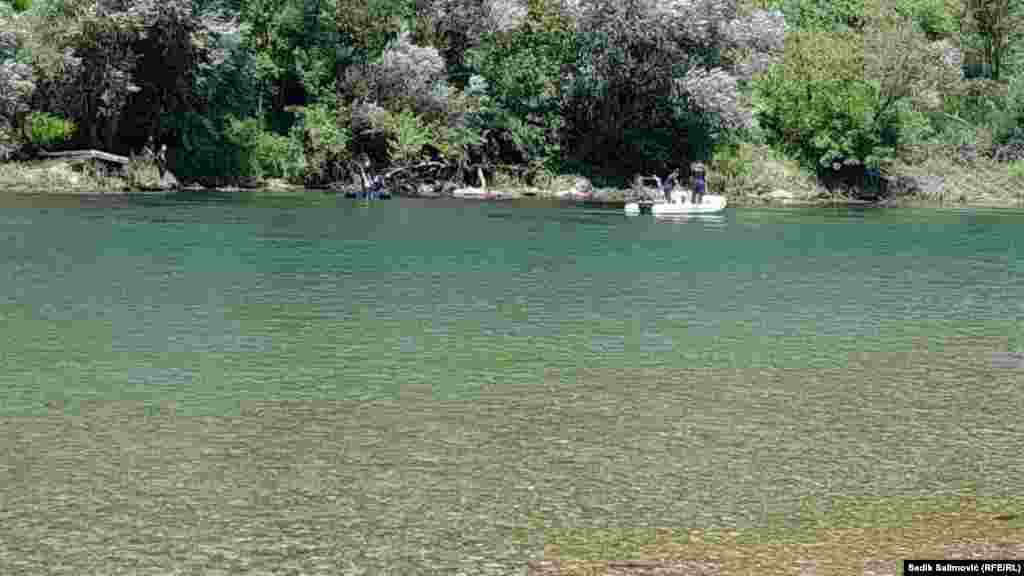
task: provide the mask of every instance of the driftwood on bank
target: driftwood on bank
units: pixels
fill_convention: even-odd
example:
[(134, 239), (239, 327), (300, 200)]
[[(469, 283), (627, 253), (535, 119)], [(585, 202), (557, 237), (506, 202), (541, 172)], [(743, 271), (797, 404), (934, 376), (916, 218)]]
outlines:
[(125, 166), (130, 162), (130, 158), (97, 150), (76, 150), (74, 151), (50, 152), (40, 152), (40, 156), (47, 158), (56, 158), (70, 160), (96, 160)]
[(412, 165), (396, 168), (387, 172), (382, 176), (386, 179), (390, 178), (404, 171), (433, 167), (440, 168), (449, 168), (453, 166), (447, 163), (434, 161), (430, 161)]

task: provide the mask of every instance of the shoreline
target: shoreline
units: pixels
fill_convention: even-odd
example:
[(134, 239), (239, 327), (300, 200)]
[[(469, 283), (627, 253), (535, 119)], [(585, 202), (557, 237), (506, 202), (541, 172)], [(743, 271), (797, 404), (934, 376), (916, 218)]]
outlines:
[[(174, 187), (146, 186), (131, 186), (125, 176), (100, 174), (63, 161), (44, 160), (0, 164), (0, 193), (25, 195), (94, 196), (150, 195), (170, 195), (178, 193), (221, 193), (300, 194), (311, 192), (342, 195), (352, 187), (346, 186), (311, 188), (295, 185), (279, 180), (269, 180), (258, 186), (232, 186), (210, 187), (191, 185)], [(1018, 194), (1016, 198), (964, 193), (951, 197), (898, 196), (875, 201), (847, 198), (789, 194), (782, 198), (772, 193), (760, 196), (725, 194), (730, 207), (742, 208), (761, 207), (822, 207), (831, 206), (897, 208), (961, 208), (1024, 209), (1024, 196)], [(596, 206), (621, 207), (627, 203), (629, 190), (591, 187), (587, 192), (575, 187), (561, 190), (531, 187), (498, 187), (487, 190), (470, 188), (456, 189), (454, 193), (396, 194), (392, 198), (461, 199), (494, 202), (510, 201), (565, 202)], [(570, 174), (560, 178), (573, 178)]]
[[(783, 208), (850, 207), (898, 209), (919, 208), (944, 208), (955, 209), (978, 208), (1002, 210), (1024, 210), (1024, 202), (1010, 201), (992, 201), (988, 199), (968, 199), (964, 201), (944, 201), (926, 198), (902, 198), (877, 201), (850, 199), (785, 199), (728, 197), (728, 208)], [(184, 193), (197, 194), (209, 193), (218, 194), (236, 194), (245, 193), (273, 195), (278, 194), (298, 195), (308, 193), (343, 196), (343, 192), (326, 188), (284, 187), (223, 187), (209, 188), (194, 186), (187, 186), (178, 189), (164, 190), (145, 188), (130, 189), (78, 188), (53, 189), (4, 187), (0, 193), (27, 196), (45, 195), (50, 196), (112, 197), (133, 195), (168, 196)], [(395, 195), (390, 199), (409, 198), (432, 200), (462, 200), (493, 203), (510, 202), (564, 203), (613, 208), (623, 208), (628, 200), (587, 197), (583, 196), (529, 195), (512, 195), (500, 192), (490, 197), (462, 197), (447, 195), (430, 196), (424, 195)]]

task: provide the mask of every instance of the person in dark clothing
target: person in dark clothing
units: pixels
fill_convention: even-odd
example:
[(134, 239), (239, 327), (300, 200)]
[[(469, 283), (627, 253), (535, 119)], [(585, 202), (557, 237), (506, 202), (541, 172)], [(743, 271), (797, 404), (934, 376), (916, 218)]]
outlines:
[(658, 192), (662, 193), (665, 203), (670, 201), (668, 190), (665, 183), (658, 175), (653, 175), (653, 178), (655, 181)]
[(162, 144), (157, 152), (155, 159), (161, 181), (163, 180), (165, 172), (167, 171), (167, 161), (166, 156), (167, 148), (166, 144)]
[(383, 176), (379, 175), (375, 175), (371, 180), (370, 190), (370, 194), (372, 198), (378, 198), (382, 195), (384, 186), (384, 181)]
[(672, 203), (672, 193), (677, 183), (678, 175), (678, 169), (670, 173), (663, 182), (662, 189), (666, 202)]
[(694, 188), (693, 201), (694, 204), (701, 204), (705, 190), (704, 169), (703, 165), (697, 162), (693, 167)]

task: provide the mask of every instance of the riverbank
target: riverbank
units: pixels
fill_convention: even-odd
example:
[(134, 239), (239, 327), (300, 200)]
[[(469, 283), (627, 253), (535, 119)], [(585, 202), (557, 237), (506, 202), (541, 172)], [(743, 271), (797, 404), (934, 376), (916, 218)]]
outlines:
[[(770, 206), (859, 205), (893, 207), (951, 206), (998, 208), (1024, 208), (1024, 178), (1011, 174), (994, 162), (967, 168), (960, 166), (934, 163), (916, 167), (901, 167), (898, 175), (887, 177), (888, 194), (877, 201), (857, 199), (846, 191), (827, 189), (806, 176), (796, 177), (787, 169), (767, 166), (756, 175), (758, 182), (752, 186), (749, 176), (743, 179), (725, 177), (709, 178), (711, 189), (724, 188), (731, 207)], [(6, 192), (98, 195), (136, 193), (164, 193), (180, 190), (196, 192), (208, 191), (229, 192), (301, 193), (309, 189), (278, 179), (270, 179), (253, 186), (232, 186), (211, 188), (193, 185), (180, 186), (172, 177), (161, 178), (154, 165), (134, 160), (122, 171), (108, 171), (87, 162), (48, 159), (35, 161), (0, 163), (0, 189)], [(525, 199), (577, 201), (594, 204), (621, 205), (640, 193), (655, 194), (653, 189), (595, 188), (587, 178), (575, 175), (559, 175), (542, 187), (507, 184), (492, 187), (449, 188), (421, 186), (400, 196), (432, 198), (448, 197), (485, 200), (521, 200)], [(356, 191), (357, 187), (342, 186), (322, 191), (340, 193)], [(765, 181), (768, 177), (777, 186), (773, 188)]]
[(0, 163), (0, 190), (17, 193), (82, 194), (86, 195), (152, 192), (166, 192), (178, 187), (176, 180), (169, 172), (161, 176), (154, 164), (131, 158), (123, 168), (115, 169), (92, 160), (47, 158), (39, 160)]

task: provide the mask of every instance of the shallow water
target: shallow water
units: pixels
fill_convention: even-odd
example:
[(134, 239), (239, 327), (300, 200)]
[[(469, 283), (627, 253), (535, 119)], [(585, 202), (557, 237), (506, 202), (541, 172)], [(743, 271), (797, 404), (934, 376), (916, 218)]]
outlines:
[(744, 526), (796, 510), (802, 497), (859, 494), (888, 496), (954, 493), (969, 482), (989, 496), (1022, 494), (1024, 343), (1024, 211), (834, 208), (730, 209), (720, 216), (667, 221), (566, 204), (397, 199), (366, 204), (313, 192), (305, 196), (228, 195), (101, 198), (8, 196), (0, 203), (0, 434), (7, 456), (0, 466), (0, 572), (154, 574), (176, 570), (333, 573), (358, 567), (371, 573), (517, 573), (540, 554), (542, 529), (563, 527)]

